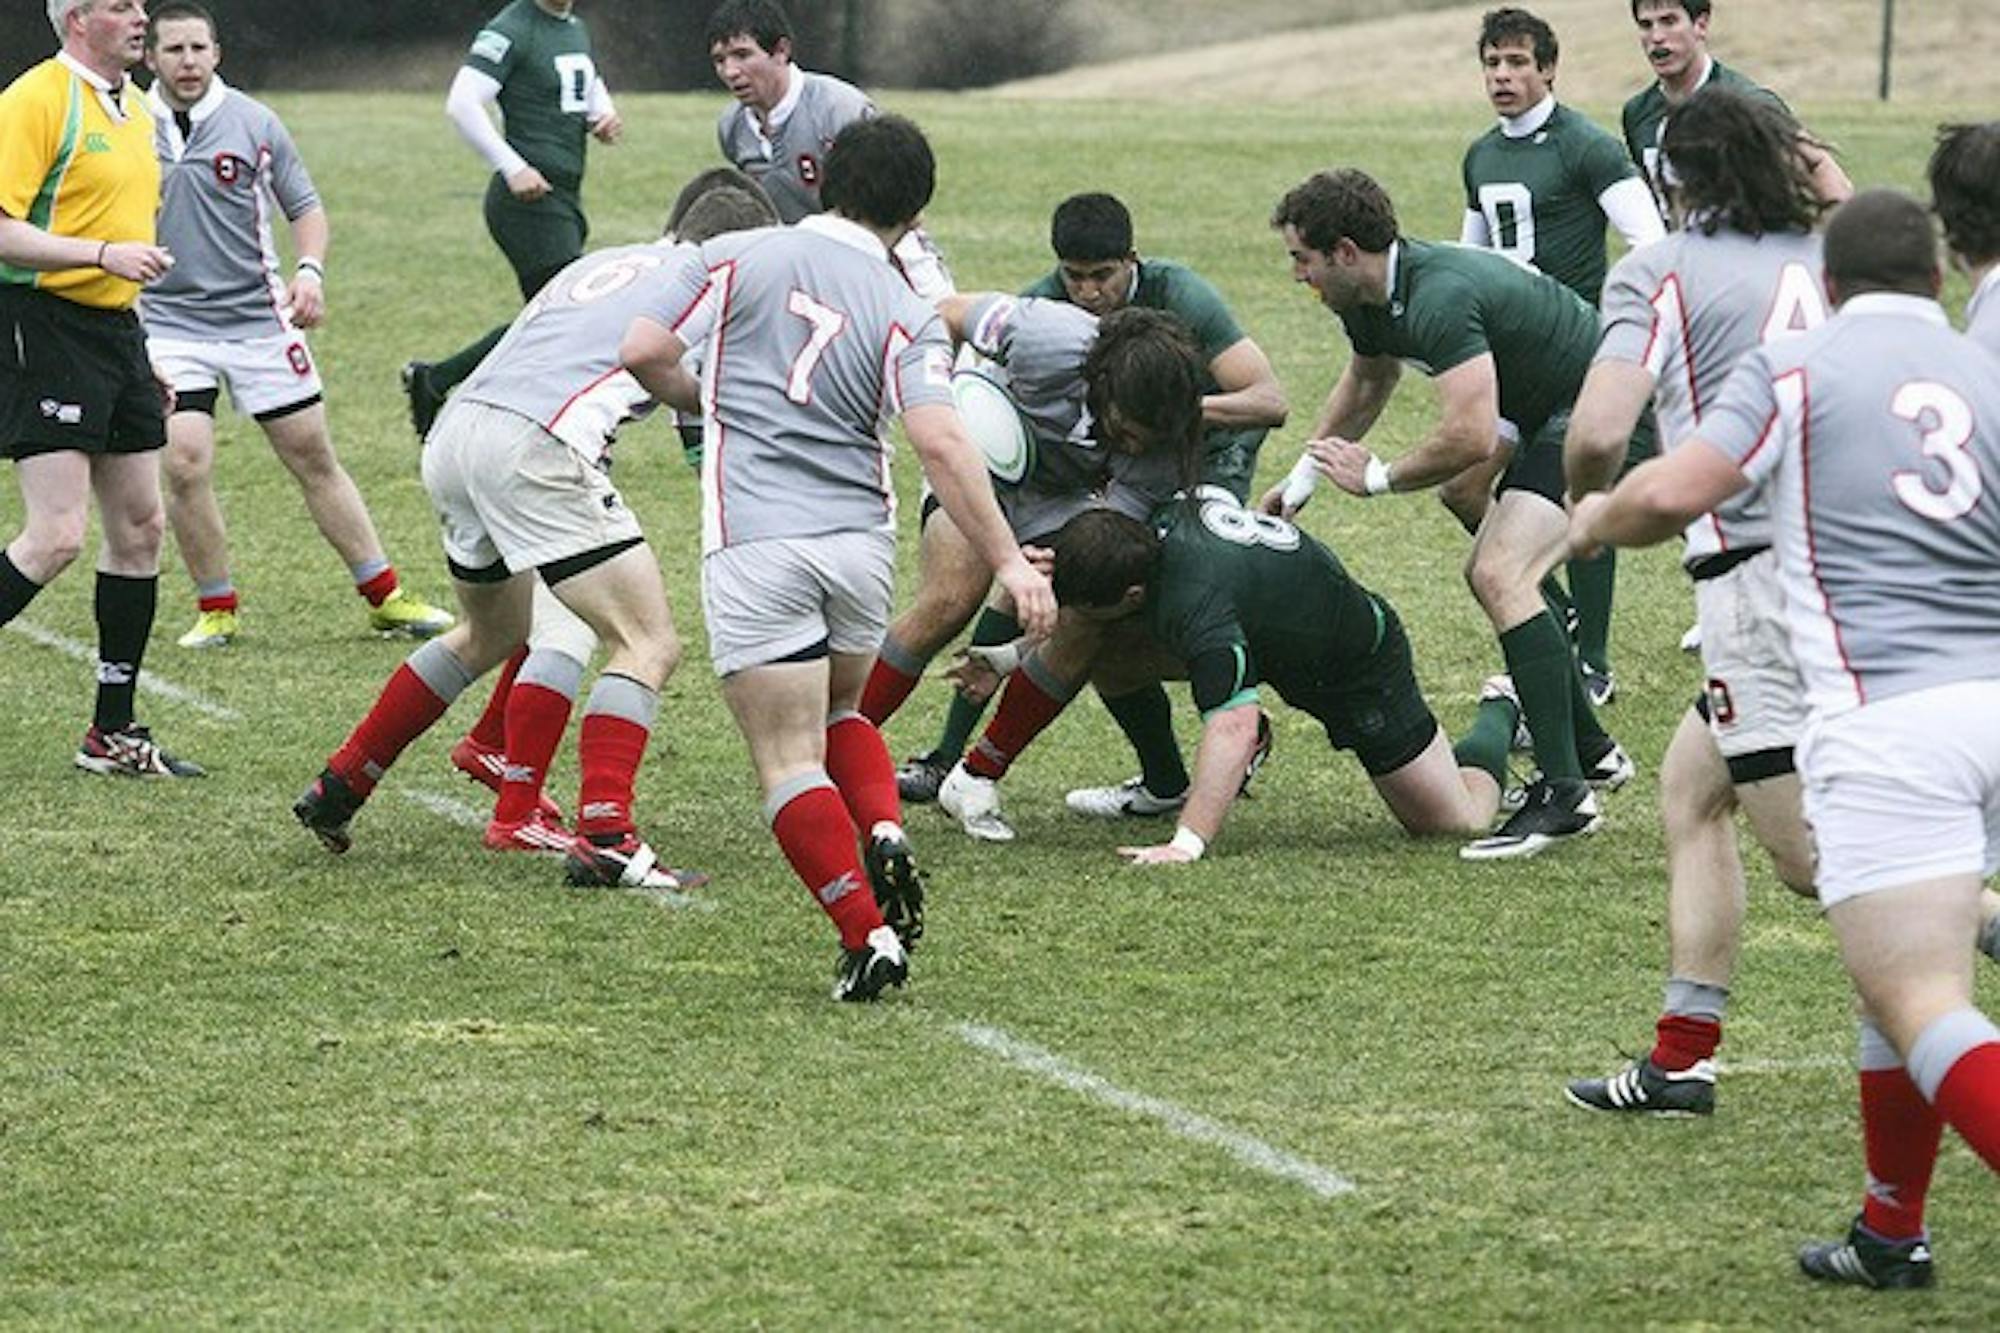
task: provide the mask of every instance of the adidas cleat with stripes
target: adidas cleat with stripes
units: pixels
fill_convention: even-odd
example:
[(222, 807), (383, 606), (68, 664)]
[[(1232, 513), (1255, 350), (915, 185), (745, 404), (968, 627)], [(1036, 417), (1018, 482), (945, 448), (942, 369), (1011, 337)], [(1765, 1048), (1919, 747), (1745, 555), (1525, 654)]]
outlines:
[(1629, 1063), (1622, 1069), (1606, 1078), (1574, 1080), (1567, 1084), (1564, 1095), (1574, 1105), (1593, 1111), (1637, 1113), (1671, 1117), (1684, 1117), (1713, 1114), (1717, 1068), (1712, 1060), (1702, 1059), (1684, 1071), (1663, 1071), (1647, 1057)]
[(1925, 1235), (1896, 1241), (1875, 1236), (1857, 1216), (1845, 1240), (1810, 1243), (1799, 1249), (1798, 1260), (1802, 1273), (1817, 1280), (1877, 1289), (1915, 1289), (1932, 1287), (1934, 1280), (1932, 1255)]

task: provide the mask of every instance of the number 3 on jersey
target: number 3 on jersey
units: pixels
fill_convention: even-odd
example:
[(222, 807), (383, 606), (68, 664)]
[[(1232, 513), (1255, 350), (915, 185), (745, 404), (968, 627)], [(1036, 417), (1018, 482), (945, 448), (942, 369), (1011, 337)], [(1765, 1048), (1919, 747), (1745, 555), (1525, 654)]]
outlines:
[(799, 406), (811, 403), (811, 378), (829, 346), (847, 327), (848, 319), (845, 314), (817, 300), (805, 292), (795, 288), (789, 293), (787, 311), (807, 321), (810, 331), (808, 339), (791, 364), (786, 391), (788, 399)]

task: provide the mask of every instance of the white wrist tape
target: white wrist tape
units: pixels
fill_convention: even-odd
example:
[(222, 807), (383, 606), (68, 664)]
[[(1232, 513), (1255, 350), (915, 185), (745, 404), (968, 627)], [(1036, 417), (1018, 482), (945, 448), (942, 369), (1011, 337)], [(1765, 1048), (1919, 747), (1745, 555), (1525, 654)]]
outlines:
[(1320, 477), (1313, 456), (1308, 452), (1303, 453), (1287, 475), (1281, 494), (1281, 503), (1286, 509), (1294, 511), (1302, 508), (1313, 494)]
[(1390, 467), (1378, 457), (1371, 456), (1364, 473), (1364, 487), (1368, 495), (1373, 496), (1388, 493), (1391, 489)]
[(1186, 854), (1190, 860), (1200, 860), (1206, 849), (1206, 840), (1183, 824), (1178, 826), (1169, 845)]

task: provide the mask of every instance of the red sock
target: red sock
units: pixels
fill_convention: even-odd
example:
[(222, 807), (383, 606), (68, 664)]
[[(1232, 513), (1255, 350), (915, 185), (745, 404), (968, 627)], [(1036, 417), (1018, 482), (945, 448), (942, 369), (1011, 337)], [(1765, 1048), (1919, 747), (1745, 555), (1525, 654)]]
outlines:
[(905, 673), (878, 656), (867, 680), (857, 710), (870, 722), (879, 727), (895, 714), (920, 682), (920, 676)]
[(505, 719), (509, 696), (519, 670), (530, 650), (524, 643), (503, 664), (499, 677), (480, 717), (468, 735), (475, 743), (489, 750), (504, 750), (506, 743)]
[(1986, 1042), (1969, 1050), (1953, 1064), (1939, 1088), (1934, 1105), (1942, 1117), (1993, 1170), (2000, 1173), (2000, 1042)]
[(572, 698), (534, 682), (517, 685), (505, 711), (505, 772), (493, 817), (496, 822), (513, 823), (527, 819), (538, 806), (550, 764), (558, 748), (573, 707)]
[(1936, 1159), (1944, 1120), (1930, 1105), (1902, 1067), (1886, 1069), (1864, 1069), (1859, 1074), (1861, 1115), (1868, 1182), (1862, 1217), (1864, 1225), (1883, 1239), (1899, 1240), (1922, 1235), (1925, 1199)]
[(223, 611), (233, 612), (239, 609), (239, 596), (233, 589), (228, 592), (214, 596), (198, 596), (198, 611), (203, 613)]
[(392, 765), (409, 743), (438, 720), (450, 704), (438, 695), (405, 663), (390, 678), (372, 708), (327, 763), (360, 797), (370, 794), (385, 770)]
[(847, 713), (827, 728), (825, 769), (841, 795), (856, 827), (865, 835), (882, 821), (901, 825), (900, 801), (893, 760), (878, 728), (862, 716)]
[(863, 947), (870, 932), (884, 924), (860, 862), (855, 827), (838, 792), (829, 786), (814, 786), (794, 797), (779, 810), (772, 822), (773, 832), (792, 867), (837, 927), (843, 948), (856, 949)]
[(388, 566), (380, 573), (365, 581), (356, 584), (357, 592), (367, 600), (371, 607), (378, 607), (399, 588), (398, 578), (393, 566)]
[(631, 811), (635, 776), (650, 736), (649, 729), (631, 720), (608, 713), (585, 712), (580, 728), (579, 755), (582, 774), (575, 831), (580, 835), (623, 834), (635, 831)]
[(1720, 1021), (1680, 1014), (1665, 1014), (1656, 1023), (1656, 1044), (1649, 1057), (1654, 1065), (1663, 1070), (1676, 1072), (1688, 1069), (1698, 1062), (1713, 1056), (1723, 1036)]
[(1067, 706), (1068, 699), (1059, 699), (1047, 694), (1025, 671), (1016, 671), (1006, 682), (994, 717), (980, 740), (965, 759), (967, 769), (976, 776), (993, 779), (1003, 777), (1013, 761)]

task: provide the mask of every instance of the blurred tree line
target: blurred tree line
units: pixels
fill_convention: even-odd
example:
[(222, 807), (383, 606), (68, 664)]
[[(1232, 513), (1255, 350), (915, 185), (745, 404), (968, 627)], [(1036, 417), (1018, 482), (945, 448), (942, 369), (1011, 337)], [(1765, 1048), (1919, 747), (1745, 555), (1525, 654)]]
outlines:
[[(970, 87), (1057, 68), (1078, 56), (1078, 35), (1062, 0), (784, 0), (793, 25), (799, 64), (869, 86)], [(203, 0), (221, 25), (227, 77), (242, 88), (442, 88), (483, 20), (503, 7), (506, 0), (361, 0)], [(716, 0), (578, 0), (577, 9), (591, 27), (599, 65), (614, 90), (711, 90), (715, 85), (702, 35)], [(56, 49), (41, 0), (13, 0), (14, 18), (0, 29), (0, 80), (7, 81)]]

